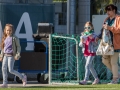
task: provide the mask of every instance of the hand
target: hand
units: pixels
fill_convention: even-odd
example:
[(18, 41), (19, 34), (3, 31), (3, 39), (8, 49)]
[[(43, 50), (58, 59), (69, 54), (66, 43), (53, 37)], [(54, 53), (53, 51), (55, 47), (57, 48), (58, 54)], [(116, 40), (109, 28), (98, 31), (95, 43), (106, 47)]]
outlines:
[(16, 60), (18, 60), (18, 58), (16, 57), (13, 58)]
[(81, 42), (83, 43), (84, 42), (84, 38), (81, 38)]
[(110, 30), (111, 27), (109, 25), (105, 24), (103, 26), (104, 29)]
[(93, 39), (93, 35), (90, 35), (89, 38), (92, 39)]
[(82, 32), (81, 35), (82, 37), (84, 34), (84, 32)]
[(2, 58), (0, 56), (0, 62), (2, 62)]
[(96, 44), (98, 42), (99, 38), (97, 36), (95, 39)]

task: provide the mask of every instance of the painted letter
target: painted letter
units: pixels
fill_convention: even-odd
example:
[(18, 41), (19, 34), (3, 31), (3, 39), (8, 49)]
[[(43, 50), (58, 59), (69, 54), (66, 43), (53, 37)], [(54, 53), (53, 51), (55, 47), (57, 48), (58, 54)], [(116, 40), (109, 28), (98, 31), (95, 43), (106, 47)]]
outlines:
[[(33, 36), (32, 38), (33, 30), (32, 32), (32, 27), (29, 15), (27, 12), (24, 12), (19, 22), (16, 30), (15, 35), (19, 37), (17, 38), (26, 38), (28, 42), (29, 41), (34, 41)], [(34, 48), (34, 43), (27, 43), (26, 51), (27, 50), (33, 50), (34, 49), (33, 46)], [(24, 33), (20, 33), (21, 28), (24, 23), (26, 33), (22, 34)]]
[[(0, 22), (0, 44), (1, 42), (3, 33), (2, 29), (1, 20)], [(0, 49), (1, 51), (1, 47)]]

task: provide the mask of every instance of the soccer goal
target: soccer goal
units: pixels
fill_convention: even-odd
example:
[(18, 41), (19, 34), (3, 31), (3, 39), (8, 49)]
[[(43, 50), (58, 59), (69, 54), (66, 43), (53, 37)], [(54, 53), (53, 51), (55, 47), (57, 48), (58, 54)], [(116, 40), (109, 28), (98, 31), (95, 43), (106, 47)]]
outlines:
[[(49, 84), (78, 84), (79, 81), (84, 79), (85, 73), (85, 63), (86, 61), (82, 52), (82, 48), (80, 48), (78, 44), (79, 44), (80, 39), (79, 35), (58, 35), (53, 34), (49, 36)], [(95, 69), (97, 72), (99, 78), (101, 82), (101, 83), (105, 83), (109, 82), (112, 78), (111, 72), (107, 69), (105, 65), (103, 65), (102, 61), (102, 57), (100, 56), (95, 56), (95, 59), (93, 61), (93, 65)], [(92, 83), (94, 80), (94, 78), (91, 74), (89, 78), (90, 83)]]
[(55, 84), (53, 83), (60, 84), (66, 83), (64, 84), (71, 83), (78, 83), (79, 79), (78, 60), (78, 41), (73, 37), (65, 35), (64, 36), (62, 35), (50, 35), (49, 38), (49, 84)]

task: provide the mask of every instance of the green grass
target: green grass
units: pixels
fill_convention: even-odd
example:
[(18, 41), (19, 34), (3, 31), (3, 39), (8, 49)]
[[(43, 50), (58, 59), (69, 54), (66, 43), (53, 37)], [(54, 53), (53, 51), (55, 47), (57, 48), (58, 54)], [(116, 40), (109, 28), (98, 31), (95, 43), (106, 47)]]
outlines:
[[(4, 90), (120, 90), (120, 84), (112, 85), (102, 84), (98, 84), (100, 85), (70, 85), (64, 86), (66, 85), (62, 86), (58, 85), (60, 86), (38, 86), (26, 87), (22, 88), (24, 87), (18, 88), (4, 88)], [(1, 87), (0, 89), (1, 90)]]

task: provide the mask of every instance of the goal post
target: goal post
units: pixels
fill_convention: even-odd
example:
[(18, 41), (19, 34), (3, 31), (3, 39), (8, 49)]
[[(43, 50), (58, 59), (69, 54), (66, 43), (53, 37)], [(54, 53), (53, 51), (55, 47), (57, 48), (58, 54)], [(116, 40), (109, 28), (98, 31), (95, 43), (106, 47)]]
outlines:
[(78, 68), (79, 70), (78, 61), (78, 41), (73, 37), (68, 36), (66, 35), (67, 36), (57, 35), (49, 35), (49, 84), (56, 83), (64, 83), (62, 82), (69, 83), (67, 82), (72, 83), (73, 83), (77, 82), (78, 84), (79, 78), (79, 72)]

